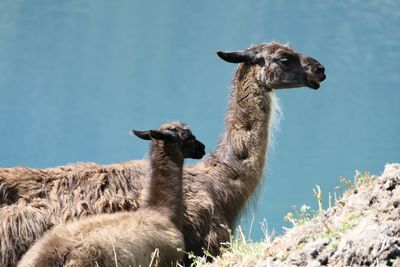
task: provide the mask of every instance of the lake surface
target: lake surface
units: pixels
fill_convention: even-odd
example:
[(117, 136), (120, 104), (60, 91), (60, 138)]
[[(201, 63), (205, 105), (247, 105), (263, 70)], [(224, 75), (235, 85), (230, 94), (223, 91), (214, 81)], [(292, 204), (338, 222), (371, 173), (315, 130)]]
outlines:
[(270, 150), (264, 181), (255, 198), (238, 221), (248, 233), (252, 227), (252, 239), (262, 239), (260, 223), (265, 217), (270, 228), (280, 232), (283, 226), (289, 226), (283, 219), (292, 206), (306, 204), (316, 207), (312, 189), (316, 184), (321, 186), (326, 207), (328, 191), (333, 192), (341, 176), (351, 178), (357, 170), (380, 174), (386, 162), (400, 162), (400, 30), (400, 2), (392, 0), (382, 1), (170, 1), (28, 1), (2, 1), (0, 5), (0, 167), (26, 166), (35, 167), (50, 167), (75, 162), (88, 161), (104, 164), (142, 158), (147, 150), (147, 144), (128, 135), (128, 130), (153, 128), (168, 120), (180, 120), (188, 123), (200, 140), (204, 141), (209, 152), (213, 151), (223, 130), (223, 122), (229, 95), (230, 83), (235, 66), (222, 61), (214, 54), (217, 49), (228, 50), (243, 49), (253, 44), (275, 40), (289, 44), (295, 49), (316, 58), (326, 67), (327, 79), (318, 92), (304, 88), (276, 92), (281, 101), (283, 116), (274, 139), (274, 149)]

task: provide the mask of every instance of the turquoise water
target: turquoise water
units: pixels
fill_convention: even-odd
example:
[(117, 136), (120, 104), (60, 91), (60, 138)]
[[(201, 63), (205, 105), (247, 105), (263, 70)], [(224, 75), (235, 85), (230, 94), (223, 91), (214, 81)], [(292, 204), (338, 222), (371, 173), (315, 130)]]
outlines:
[(327, 79), (319, 91), (305, 89), (277, 91), (284, 114), (270, 154), (265, 180), (257, 195), (257, 204), (251, 204), (240, 220), (247, 232), (254, 216), (252, 235), (255, 240), (262, 237), (259, 223), (264, 217), (278, 232), (287, 224), (282, 219), (293, 205), (309, 204), (316, 207), (312, 189), (318, 183), (324, 192), (333, 191), (341, 176), (352, 177), (356, 169), (379, 174), (386, 162), (400, 162), (400, 77), (399, 73), (400, 57), (400, 1), (198, 1), (49, 1), (2, 1), (0, 3), (0, 167), (10, 167), (20, 165), (34, 167), (48, 167), (83, 161), (89, 161), (104, 164), (142, 158), (147, 150), (146, 143), (127, 135), (130, 128), (144, 129), (153, 128), (168, 120), (182, 120), (191, 125), (196, 135), (207, 145), (208, 151), (213, 151), (221, 134), (234, 66), (218, 59), (214, 52), (218, 49), (243, 49), (251, 44), (276, 40), (289, 44), (297, 50), (316, 58), (326, 67)]

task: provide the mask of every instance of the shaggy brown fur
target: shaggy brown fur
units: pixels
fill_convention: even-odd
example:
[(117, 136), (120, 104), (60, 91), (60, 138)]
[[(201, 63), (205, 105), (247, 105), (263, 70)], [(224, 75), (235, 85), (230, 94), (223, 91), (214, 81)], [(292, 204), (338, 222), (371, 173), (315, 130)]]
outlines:
[[(240, 62), (234, 77), (229, 107), (225, 122), (225, 129), (216, 152), (208, 158), (194, 166), (185, 165), (183, 175), (184, 209), (185, 220), (183, 227), (186, 249), (198, 255), (203, 255), (202, 248), (206, 248), (214, 255), (218, 254), (221, 242), (228, 242), (228, 233), (225, 226), (232, 227), (236, 217), (259, 183), (263, 172), (268, 141), (270, 119), (273, 110), (274, 96), (273, 89), (307, 86), (316, 89), (325, 77), (323, 67), (314, 59), (295, 52), (287, 46), (277, 43), (256, 45), (242, 52), (223, 53), (219, 52), (220, 56), (231, 62)], [(17, 190), (19, 198), (25, 198), (29, 203), (38, 197), (49, 206), (42, 211), (46, 214), (46, 222), (44, 226), (34, 218), (18, 222), (32, 228), (34, 233), (28, 236), (25, 243), (15, 246), (14, 241), (26, 238), (9, 221), (17, 221), (15, 214), (19, 213), (16, 203), (0, 209), (0, 218), (8, 217), (6, 222), (1, 221), (0, 234), (3, 244), (0, 253), (0, 263), (4, 266), (12, 266), (17, 258), (32, 244), (31, 240), (40, 235), (51, 226), (73, 217), (77, 218), (84, 215), (136, 209), (139, 205), (139, 198), (143, 183), (143, 178), (147, 161), (133, 161), (104, 167), (88, 163), (43, 170), (21, 168), (9, 169), (0, 169), (0, 185), (7, 190)]]
[[(8, 267), (15, 266), (18, 260), (27, 249), (48, 229), (55, 225), (92, 214), (111, 213), (118, 211), (128, 211), (137, 209), (143, 182), (147, 161), (137, 161), (103, 167), (92, 164), (82, 164), (43, 170), (23, 168), (9, 169), (0, 169), (0, 179), (10, 182), (12, 186), (6, 185), (0, 181), (4, 188), (18, 188), (21, 198), (11, 205), (1, 205), (0, 210), (0, 266)], [(11, 173), (18, 175), (15, 180), (8, 179)], [(22, 178), (19, 181), (18, 176)]]
[(116, 266), (116, 262), (121, 266), (149, 266), (152, 258), (152, 252), (159, 248), (160, 253), (157, 259), (159, 266), (172, 266), (171, 262), (176, 262), (182, 258), (182, 254), (176, 248), (184, 248), (184, 240), (182, 234), (175, 226), (168, 217), (169, 213), (159, 210), (141, 208), (134, 212), (121, 212), (113, 214), (101, 214), (83, 218), (77, 221), (60, 224), (40, 238), (23, 256), (17, 267), (60, 267), (64, 266), (73, 267), (89, 267), (98, 266), (103, 267)]
[(181, 230), (183, 217), (182, 202), (182, 171), (184, 158), (201, 158), (205, 153), (203, 144), (195, 139), (188, 128), (182, 123), (168, 123), (161, 126), (158, 131), (134, 132), (138, 136), (147, 140), (153, 139), (150, 149), (149, 158), (150, 166), (145, 183), (143, 207), (133, 212), (123, 212), (112, 214), (101, 214), (87, 217), (72, 223), (60, 224), (37, 241), (22, 258), (18, 265), (20, 267), (44, 267), (67, 266), (83, 267), (96, 266), (116, 266), (116, 260), (119, 266), (149, 266), (152, 259), (151, 254), (158, 248), (157, 266), (171, 266), (183, 258), (184, 240)]

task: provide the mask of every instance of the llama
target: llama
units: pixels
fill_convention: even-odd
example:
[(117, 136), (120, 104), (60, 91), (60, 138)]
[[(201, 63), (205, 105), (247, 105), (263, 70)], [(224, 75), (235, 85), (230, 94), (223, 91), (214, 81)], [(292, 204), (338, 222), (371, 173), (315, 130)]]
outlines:
[[(208, 157), (194, 166), (185, 165), (183, 172), (184, 219), (183, 228), (186, 250), (193, 251), (195, 255), (203, 255), (203, 248), (208, 250), (210, 254), (217, 255), (220, 250), (220, 243), (230, 240), (227, 228), (232, 228), (239, 213), (260, 182), (265, 164), (271, 118), (274, 112), (275, 89), (307, 86), (316, 90), (325, 79), (324, 68), (317, 60), (299, 53), (284, 45), (273, 42), (253, 46), (243, 51), (223, 52), (218, 50), (218, 55), (225, 61), (238, 64), (233, 80), (231, 95), (225, 121), (225, 128), (216, 151)], [(16, 168), (0, 169), (0, 187), (12, 197), (0, 210), (0, 217), (4, 218), (0, 223), (0, 266), (12, 266), (34, 241), (53, 225), (74, 218), (95, 214), (137, 209), (140, 205), (140, 198), (147, 161), (139, 160), (105, 166), (100, 166), (90, 163), (80, 164), (42, 170), (25, 168)], [(30, 216), (24, 216), (30, 211)], [(17, 229), (24, 229), (23, 233)]]
[(152, 253), (158, 248), (158, 256), (155, 263), (159, 266), (170, 266), (182, 259), (182, 251), (184, 247), (184, 241), (182, 233), (183, 209), (182, 188), (182, 171), (184, 158), (201, 159), (205, 153), (203, 144), (195, 138), (189, 129), (183, 124), (174, 122), (162, 125), (159, 130), (141, 131), (132, 131), (137, 136), (146, 140), (153, 140), (150, 147), (148, 176), (145, 181), (142, 207), (135, 211), (110, 214), (101, 214), (90, 216), (78, 221), (58, 225), (35, 243), (22, 258), (17, 266), (24, 267), (35, 267), (77, 266), (81, 267), (98, 266), (108, 267), (117, 265), (124, 266), (151, 266)]

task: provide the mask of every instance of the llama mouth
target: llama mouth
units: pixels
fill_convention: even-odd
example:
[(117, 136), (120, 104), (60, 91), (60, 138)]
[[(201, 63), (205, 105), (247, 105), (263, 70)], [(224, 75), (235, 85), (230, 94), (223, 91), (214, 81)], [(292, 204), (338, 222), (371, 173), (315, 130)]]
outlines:
[(315, 90), (319, 89), (320, 87), (320, 85), (321, 81), (309, 80), (307, 82), (307, 86)]
[(307, 86), (315, 90), (319, 89), (320, 88), (320, 84), (325, 80), (326, 76), (324, 75), (321, 77), (312, 77), (308, 76), (305, 83)]
[(206, 154), (205, 151), (205, 147), (206, 146), (202, 145), (202, 148), (194, 152), (191, 158), (196, 159), (200, 159)]
[(199, 153), (201, 152), (197, 153), (190, 158), (196, 159), (200, 159), (204, 157), (203, 156), (206, 154), (203, 152)]

